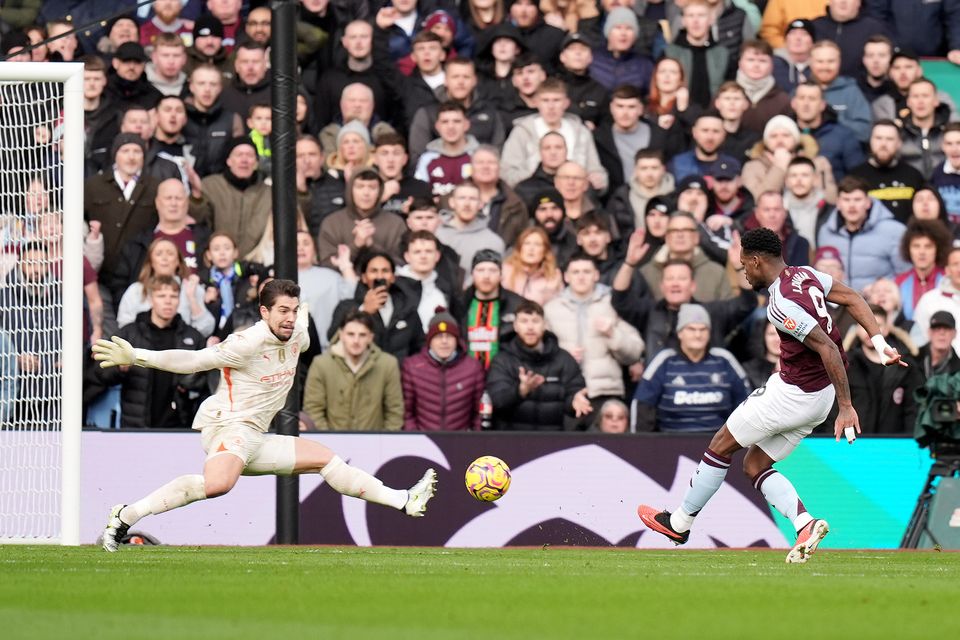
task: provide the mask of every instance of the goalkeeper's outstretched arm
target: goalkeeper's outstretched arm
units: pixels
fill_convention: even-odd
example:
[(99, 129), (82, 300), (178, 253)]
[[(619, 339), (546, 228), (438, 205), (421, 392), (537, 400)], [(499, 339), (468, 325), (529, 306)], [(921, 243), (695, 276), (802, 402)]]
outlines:
[(225, 343), (197, 351), (176, 349), (157, 351), (133, 347), (129, 342), (117, 336), (113, 336), (110, 340), (98, 340), (92, 347), (95, 360), (99, 361), (102, 368), (121, 366), (137, 366), (157, 369), (179, 374), (188, 374), (227, 367), (239, 367), (245, 359), (230, 348), (225, 348)]

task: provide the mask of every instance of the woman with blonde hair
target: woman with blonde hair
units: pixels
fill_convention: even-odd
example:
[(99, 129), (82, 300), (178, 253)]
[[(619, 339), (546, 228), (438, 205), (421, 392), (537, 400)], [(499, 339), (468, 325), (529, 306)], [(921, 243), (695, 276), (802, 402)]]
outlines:
[(122, 327), (133, 322), (139, 313), (151, 311), (151, 301), (148, 295), (148, 283), (156, 276), (174, 276), (181, 284), (179, 314), (183, 320), (206, 337), (211, 335), (215, 330), (216, 322), (213, 316), (208, 310), (204, 302), (205, 288), (199, 286), (199, 277), (195, 274), (191, 274), (176, 244), (164, 238), (158, 238), (151, 243), (147, 251), (147, 256), (136, 281), (128, 287), (121, 298), (117, 314), (117, 324)]
[(545, 230), (540, 227), (530, 227), (520, 233), (512, 251), (503, 263), (503, 286), (508, 290), (543, 306), (563, 289), (563, 282), (549, 238)]

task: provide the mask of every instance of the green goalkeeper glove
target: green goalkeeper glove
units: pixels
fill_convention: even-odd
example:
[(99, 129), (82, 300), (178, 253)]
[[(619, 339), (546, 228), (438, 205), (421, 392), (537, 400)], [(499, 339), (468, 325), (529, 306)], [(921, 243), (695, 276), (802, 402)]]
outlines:
[(134, 349), (129, 342), (117, 336), (113, 336), (110, 341), (102, 339), (98, 340), (92, 347), (93, 355), (94, 359), (100, 362), (101, 368), (108, 368), (116, 366), (129, 366), (135, 364), (136, 358)]

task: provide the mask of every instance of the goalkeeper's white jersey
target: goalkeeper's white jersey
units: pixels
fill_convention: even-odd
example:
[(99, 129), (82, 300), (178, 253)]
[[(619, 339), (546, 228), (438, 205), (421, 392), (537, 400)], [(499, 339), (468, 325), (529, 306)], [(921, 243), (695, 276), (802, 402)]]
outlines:
[(197, 351), (176, 350), (156, 351), (135, 348), (136, 365), (178, 373), (190, 373), (215, 369), (221, 369), (221, 379), (216, 393), (202, 403), (194, 419), (193, 428), (199, 430), (209, 426), (223, 426), (231, 424), (245, 424), (264, 432), (268, 430), (275, 415), (283, 406), (294, 381), (301, 352), (309, 348), (308, 319), (305, 305), (301, 305), (293, 334), (288, 341), (278, 340), (263, 319), (244, 331), (233, 334), (220, 344)]
[(264, 320), (245, 330), (231, 335), (223, 342), (211, 348), (222, 360), (220, 382), (216, 393), (201, 404), (193, 423), (193, 429), (241, 423), (249, 425), (264, 432), (268, 431), (274, 416), (284, 406), (287, 395), (293, 384), (301, 351), (310, 347), (307, 330), (298, 322), (291, 338), (284, 342), (274, 335)]

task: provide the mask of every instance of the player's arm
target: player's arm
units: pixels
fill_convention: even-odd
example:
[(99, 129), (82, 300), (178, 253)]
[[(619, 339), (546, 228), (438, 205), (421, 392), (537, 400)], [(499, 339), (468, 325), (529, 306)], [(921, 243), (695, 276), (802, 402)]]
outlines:
[(94, 359), (100, 362), (102, 369), (117, 366), (137, 366), (157, 369), (179, 374), (188, 374), (227, 367), (237, 367), (242, 365), (245, 359), (241, 345), (236, 344), (239, 333), (235, 335), (223, 343), (197, 351), (176, 349), (157, 351), (133, 347), (129, 342), (117, 336), (112, 337), (111, 340), (99, 340), (93, 346)]
[(835, 389), (839, 411), (835, 424), (835, 435), (838, 442), (846, 427), (855, 427), (857, 434), (861, 431), (857, 414), (852, 404), (850, 388), (842, 357), (837, 346), (823, 330), (819, 325), (815, 325), (803, 341), (804, 345), (817, 353), (821, 358), (829, 378)]
[(882, 364), (887, 366), (897, 364), (901, 366), (908, 366), (901, 359), (900, 354), (886, 343), (873, 313), (864, 299), (859, 293), (842, 283), (834, 281), (825, 298), (830, 302), (845, 306), (850, 314), (867, 332), (877, 352), (881, 357)]

